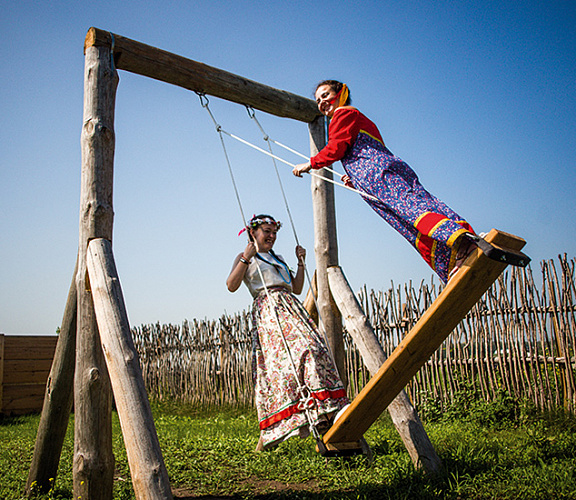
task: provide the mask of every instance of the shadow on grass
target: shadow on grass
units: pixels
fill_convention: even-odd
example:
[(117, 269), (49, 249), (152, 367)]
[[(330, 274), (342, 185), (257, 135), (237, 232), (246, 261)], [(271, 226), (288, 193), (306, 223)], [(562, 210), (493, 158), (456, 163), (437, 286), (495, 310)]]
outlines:
[(265, 492), (254, 491), (229, 495), (196, 495), (192, 492), (184, 490), (174, 490), (174, 500), (264, 500), (301, 500), (306, 499), (310, 500), (355, 499), (421, 499), (425, 500), (439, 498), (439, 492), (426, 491), (420, 487), (415, 488), (413, 484), (407, 484), (400, 488), (398, 486), (366, 485), (353, 490), (307, 491), (301, 490), (297, 485), (295, 489), (282, 485), (282, 489), (269, 490)]
[(333, 489), (329, 487), (323, 488), (315, 479), (304, 483), (289, 483), (253, 478), (244, 481), (238, 485), (241, 490), (229, 495), (206, 495), (190, 489), (182, 488), (173, 490), (175, 500), (237, 500), (241, 499), (262, 500), (297, 500), (308, 499), (312, 500), (345, 499), (424, 499), (436, 499), (444, 495), (446, 483), (445, 478), (441, 476), (427, 477), (413, 470), (405, 474), (401, 474), (385, 484), (374, 478), (367, 478), (366, 482), (359, 484), (355, 488)]

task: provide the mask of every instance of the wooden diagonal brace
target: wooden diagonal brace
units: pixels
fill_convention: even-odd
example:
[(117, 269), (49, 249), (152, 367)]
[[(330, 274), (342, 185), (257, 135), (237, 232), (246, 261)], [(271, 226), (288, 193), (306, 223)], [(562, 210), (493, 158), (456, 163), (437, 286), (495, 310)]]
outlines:
[[(441, 293), (374, 376), (354, 400), (338, 421), (323, 437), (324, 444), (354, 442), (359, 439), (399, 393), (494, 282), (505, 268), (506, 264), (488, 258), (477, 248), (468, 258), (462, 267), (450, 281)], [(514, 251), (520, 251), (525, 244), (524, 239), (493, 229), (485, 238), (489, 243)]]

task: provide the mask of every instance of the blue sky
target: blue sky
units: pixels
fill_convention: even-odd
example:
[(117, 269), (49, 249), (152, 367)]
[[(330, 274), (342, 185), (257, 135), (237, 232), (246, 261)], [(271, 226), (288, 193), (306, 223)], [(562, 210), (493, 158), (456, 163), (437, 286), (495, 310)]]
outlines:
[[(91, 25), (310, 98), (317, 81), (333, 77), (349, 83), (354, 104), (377, 123), (390, 149), (414, 167), (424, 185), (482, 231), (495, 227), (524, 237), (537, 274), (540, 261), (565, 253), (574, 258), (576, 248), (574, 194), (576, 187), (575, 2), (493, 1), (241, 2), (218, 1), (86, 2), (4, 1), (0, 23), (0, 333), (52, 333), (59, 327), (77, 253), (83, 82), (83, 40)], [(245, 288), (231, 295), (224, 286), (234, 256), (244, 247), (245, 239), (236, 235), (243, 225), (218, 137), (195, 93), (121, 71), (116, 104), (116, 123), (114, 252), (131, 324), (181, 322), (185, 319), (210, 318), (248, 308), (251, 301)], [(339, 189), (336, 197), (340, 262), (353, 288), (387, 289), (390, 285), (431, 279), (432, 272), (409, 246), (355, 194)], [(269, 212), (288, 222), (271, 161), (263, 155), (227, 141), (245, 213)], [(279, 165), (299, 239), (308, 248), (310, 272), (314, 267), (309, 177), (295, 179), (286, 166)], [(262, 145), (261, 134), (242, 106), (212, 98), (211, 107), (222, 128)], [(258, 118), (270, 136), (306, 154), (309, 147), (307, 125), (259, 113)], [(293, 233), (287, 224), (278, 237), (277, 250), (295, 265)], [(282, 152), (290, 162), (300, 160)]]

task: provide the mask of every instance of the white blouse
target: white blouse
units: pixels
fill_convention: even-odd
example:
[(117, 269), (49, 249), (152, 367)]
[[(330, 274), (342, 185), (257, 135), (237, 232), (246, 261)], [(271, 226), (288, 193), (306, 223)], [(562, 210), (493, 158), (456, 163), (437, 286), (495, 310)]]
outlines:
[[(243, 281), (249, 290), (253, 298), (257, 297), (259, 293), (265, 290), (264, 282), (267, 288), (279, 286), (286, 288), (290, 292), (292, 292), (292, 279), (287, 265), (277, 259), (272, 255), (266, 252), (262, 252), (253, 257), (244, 276)], [(282, 255), (277, 256), (283, 260)], [(265, 281), (262, 281), (261, 275)]]

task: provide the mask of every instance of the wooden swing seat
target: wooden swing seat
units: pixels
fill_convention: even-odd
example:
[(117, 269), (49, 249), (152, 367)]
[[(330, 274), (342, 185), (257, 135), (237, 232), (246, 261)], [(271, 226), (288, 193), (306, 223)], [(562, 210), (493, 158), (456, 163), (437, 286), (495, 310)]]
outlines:
[[(465, 316), (497, 279), (508, 264), (488, 258), (478, 247), (472, 253), (436, 299), (380, 368), (337, 421), (323, 437), (323, 442), (329, 450), (360, 448), (360, 440), (363, 435), (426, 362)], [(519, 254), (526, 242), (522, 238), (493, 229), (484, 239), (491, 244), (504, 250)]]

